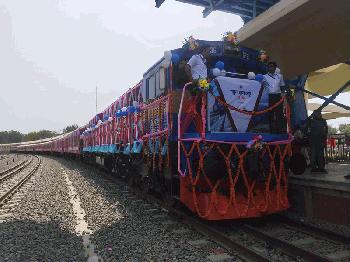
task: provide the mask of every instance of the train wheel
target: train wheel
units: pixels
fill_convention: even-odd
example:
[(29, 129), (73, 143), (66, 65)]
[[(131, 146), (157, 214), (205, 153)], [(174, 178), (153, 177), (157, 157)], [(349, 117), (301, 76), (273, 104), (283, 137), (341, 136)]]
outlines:
[(130, 187), (134, 187), (136, 184), (135, 176), (131, 175), (130, 175), (127, 180), (129, 188)]
[(116, 156), (113, 162), (113, 169), (117, 177), (121, 177), (122, 171), (123, 167), (122, 169), (122, 162), (120, 157), (118, 156)]
[(153, 187), (153, 184), (151, 178), (148, 176), (144, 177), (143, 177), (141, 181), (141, 186), (142, 192), (147, 194), (148, 193), (150, 192)]
[(166, 207), (174, 207), (176, 204), (176, 199), (171, 196), (170, 192), (165, 192), (163, 195), (163, 201)]
[(297, 154), (292, 155), (291, 159), (290, 157), (289, 167), (292, 172), (296, 175), (300, 175), (304, 173), (307, 167), (307, 163), (305, 157), (301, 154), (297, 153)]

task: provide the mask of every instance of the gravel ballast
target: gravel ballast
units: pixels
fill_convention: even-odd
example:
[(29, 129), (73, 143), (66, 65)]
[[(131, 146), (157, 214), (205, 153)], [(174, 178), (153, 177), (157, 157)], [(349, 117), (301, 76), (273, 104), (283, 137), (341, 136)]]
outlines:
[[(234, 253), (230, 253), (220, 246), (170, 215), (155, 203), (151, 203), (132, 194), (124, 184), (110, 180), (105, 173), (78, 161), (66, 160), (62, 158), (41, 156), (42, 164), (36, 173), (19, 192), (14, 195), (13, 199), (0, 208), (0, 261), (240, 261)], [(296, 261), (269, 245), (238, 229), (231, 232), (232, 236), (239, 239), (247, 245), (265, 255), (272, 261)], [(260, 229), (276, 232), (276, 236), (289, 242), (304, 240), (310, 237), (300, 232), (292, 232), (292, 230), (268, 224)], [(324, 255), (335, 252), (341, 252), (344, 247), (317, 240), (308, 248), (313, 249)], [(229, 231), (230, 227), (226, 225), (225, 231)]]
[[(205, 245), (194, 245), (189, 241), (205, 239), (205, 237), (177, 221), (160, 208), (143, 200), (137, 198), (125, 190), (122, 186), (110, 181), (105, 178), (105, 174), (93, 168), (75, 162), (59, 159), (59, 161), (67, 167), (67, 170), (72, 170), (68, 174), (80, 197), (84, 209), (86, 213), (86, 218), (89, 228), (92, 232), (92, 241), (95, 246), (99, 256), (106, 261), (210, 261), (208, 257), (216, 252), (223, 252), (216, 243), (210, 242), (210, 249)], [(225, 261), (237, 261), (234, 257)]]
[(27, 183), (27, 185), (15, 194), (14, 200), (10, 201), (0, 208), (0, 214), (11, 214), (10, 218), (0, 224), (0, 247), (1, 261), (86, 261), (83, 251), (82, 238), (74, 233), (75, 219), (69, 198), (66, 184), (58, 162), (42, 156), (42, 163), (37, 172)]

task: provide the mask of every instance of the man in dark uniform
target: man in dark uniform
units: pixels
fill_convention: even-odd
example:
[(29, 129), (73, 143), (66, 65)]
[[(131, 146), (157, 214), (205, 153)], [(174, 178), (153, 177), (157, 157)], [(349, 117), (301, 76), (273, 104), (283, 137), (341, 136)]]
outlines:
[(325, 160), (324, 153), (326, 145), (327, 138), (328, 132), (328, 128), (326, 120), (322, 118), (321, 110), (316, 110), (314, 113), (312, 118), (309, 124), (310, 131), (310, 135), (311, 159), (311, 166), (312, 168), (311, 172), (319, 172), (328, 173), (325, 169)]

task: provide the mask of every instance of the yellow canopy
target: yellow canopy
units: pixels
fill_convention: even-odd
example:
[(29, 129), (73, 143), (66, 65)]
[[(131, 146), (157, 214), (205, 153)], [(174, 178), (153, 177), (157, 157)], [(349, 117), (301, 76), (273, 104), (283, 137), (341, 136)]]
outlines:
[[(350, 117), (350, 111), (347, 110), (335, 105), (328, 105), (322, 110), (323, 114), (322, 113), (323, 118), (327, 120), (334, 119), (342, 117)], [(309, 111), (313, 111), (317, 109), (321, 106), (321, 104), (315, 103), (309, 103), (307, 104), (307, 108)]]
[(322, 117), (327, 120), (336, 119), (342, 117), (350, 117), (350, 113), (325, 113), (327, 114), (322, 114)]
[[(343, 63), (335, 65), (315, 71), (315, 72), (310, 73), (308, 78), (306, 82), (305, 89), (324, 96), (332, 95), (334, 93), (348, 81), (350, 80), (350, 65)], [(350, 91), (350, 87), (345, 90), (345, 92)]]
[[(350, 111), (347, 110), (336, 105), (329, 104), (322, 110), (323, 112), (332, 113), (350, 113)], [(314, 103), (310, 102), (307, 105), (307, 109), (311, 111), (315, 111), (317, 109), (322, 105), (318, 103)]]

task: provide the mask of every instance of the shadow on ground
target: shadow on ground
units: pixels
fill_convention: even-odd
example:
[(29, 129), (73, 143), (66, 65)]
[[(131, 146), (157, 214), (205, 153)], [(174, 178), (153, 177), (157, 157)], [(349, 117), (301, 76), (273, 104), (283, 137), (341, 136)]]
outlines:
[(0, 223), (0, 261), (82, 261), (86, 261), (86, 258), (84, 258), (82, 241), (82, 238), (60, 227), (58, 222), (51, 222), (39, 223), (29, 220), (11, 220)]

